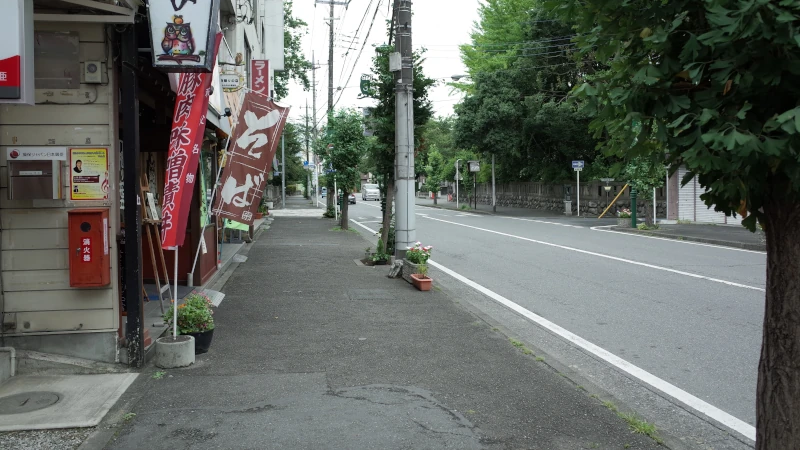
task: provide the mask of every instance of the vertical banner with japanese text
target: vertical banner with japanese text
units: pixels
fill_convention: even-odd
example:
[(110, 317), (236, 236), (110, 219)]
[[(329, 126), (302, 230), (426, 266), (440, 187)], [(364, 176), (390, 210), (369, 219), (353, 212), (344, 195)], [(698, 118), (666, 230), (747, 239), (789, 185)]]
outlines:
[[(196, 176), (204, 133), (212, 79), (212, 74), (198, 73), (183, 73), (181, 77), (178, 90), (169, 147), (169, 154), (166, 165), (165, 185), (162, 206), (162, 245), (165, 249), (174, 248), (183, 245), (191, 206), (191, 201), (195, 187)], [(215, 57), (223, 35), (218, 32), (213, 57)]]
[(250, 92), (245, 95), (238, 121), (238, 125), (234, 132), (227, 162), (220, 180), (222, 186), (213, 212), (220, 217), (249, 225), (253, 222), (254, 212), (259, 205), (276, 150), (288, 116), (290, 108), (279, 106), (264, 96)]
[(271, 96), (270, 87), (269, 60), (251, 60), (251, 84), (250, 84), (252, 92), (267, 96)]

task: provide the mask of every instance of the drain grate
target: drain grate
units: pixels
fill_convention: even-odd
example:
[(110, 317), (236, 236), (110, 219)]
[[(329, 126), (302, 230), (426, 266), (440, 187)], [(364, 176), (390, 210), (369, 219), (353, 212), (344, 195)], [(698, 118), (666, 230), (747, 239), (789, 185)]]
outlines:
[(39, 410), (44, 409), (57, 403), (61, 398), (60, 394), (53, 392), (26, 392), (5, 397), (0, 397), (0, 415), (17, 414), (26, 413)]

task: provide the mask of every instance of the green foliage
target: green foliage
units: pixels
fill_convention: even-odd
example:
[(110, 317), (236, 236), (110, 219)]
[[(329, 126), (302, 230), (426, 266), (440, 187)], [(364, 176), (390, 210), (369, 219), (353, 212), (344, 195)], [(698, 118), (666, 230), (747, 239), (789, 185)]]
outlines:
[[(347, 195), (360, 183), (360, 173), (362, 161), (367, 148), (367, 141), (363, 134), (362, 115), (353, 109), (341, 109), (330, 117), (327, 128), (327, 135), (324, 139), (325, 143), (320, 149), (322, 157), (331, 164), (332, 168), (336, 171), (334, 175), (339, 188)], [(329, 196), (334, 194), (329, 190)]]
[[(301, 183), (306, 183), (307, 177), (307, 171), (304, 169), (301, 157), (298, 154), (305, 149), (303, 140), (302, 129), (297, 125), (287, 121), (283, 135), (285, 149), (284, 149), (286, 161), (286, 186)], [(270, 182), (275, 186), (281, 186), (281, 176), (273, 176)], [(280, 142), (277, 152), (279, 163), (281, 159)], [(279, 166), (272, 169), (279, 170)]]
[[(700, 196), (707, 205), (727, 214), (749, 212), (745, 225), (755, 231), (757, 221), (765, 222), (770, 203), (797, 203), (800, 198), (800, 162), (796, 154), (800, 132), (800, 42), (796, 31), (800, 25), (800, 5), (793, 1), (707, 1), (631, 2), (624, 0), (565, 0), (550, 3), (564, 20), (575, 22), (576, 40), (581, 57), (594, 59), (608, 64), (574, 91), (594, 115), (591, 127), (597, 138), (604, 138), (604, 147), (608, 154), (630, 160), (640, 155), (669, 153), (666, 159), (673, 170), (684, 164), (689, 171), (685, 183), (697, 174), (699, 184), (709, 190)], [(634, 131), (633, 121), (640, 123), (639, 132)]]
[(482, 155), (496, 154), (497, 176), (502, 181), (532, 181), (559, 182), (573, 177), (569, 162), (578, 159), (585, 160), (588, 166), (582, 176), (588, 179), (608, 176), (606, 164), (593, 164), (597, 156), (596, 141), (586, 132), (590, 119), (579, 104), (565, 101), (572, 86), (579, 82), (585, 74), (580, 64), (571, 59), (573, 48), (568, 38), (574, 33), (567, 22), (559, 20), (537, 0), (488, 0), (480, 9), (481, 18), (472, 37), (472, 44), (461, 47), (464, 62), (474, 83), (464, 101), (455, 107), (458, 118), (454, 128), (455, 143), (462, 148), (471, 149)]
[[(184, 334), (195, 333), (213, 330), (215, 326), (213, 316), (212, 305), (211, 301), (205, 294), (193, 292), (188, 295), (183, 303), (178, 305), (177, 328), (177, 334)], [(173, 309), (171, 306), (162, 317), (165, 323), (171, 328), (173, 323)]]
[(285, 70), (275, 72), (275, 96), (279, 99), (285, 98), (288, 94), (289, 82), (293, 80), (302, 86), (304, 91), (308, 91), (310, 87), (310, 82), (308, 78), (308, 71), (311, 70), (311, 62), (306, 59), (302, 52), (302, 37), (307, 34), (307, 23), (293, 16), (292, 12), (293, 0), (286, 0), (284, 3), (284, 60)]
[(639, 191), (639, 198), (652, 199), (653, 189), (665, 185), (666, 170), (663, 161), (654, 160), (649, 157), (639, 156), (630, 160), (624, 168), (621, 173), (624, 178), (631, 186)]

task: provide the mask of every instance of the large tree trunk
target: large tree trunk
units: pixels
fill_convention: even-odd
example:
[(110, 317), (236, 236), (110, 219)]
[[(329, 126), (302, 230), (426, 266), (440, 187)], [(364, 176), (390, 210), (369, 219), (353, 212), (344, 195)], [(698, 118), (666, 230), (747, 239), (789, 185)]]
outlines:
[(385, 245), (388, 247), (389, 228), (390, 228), (391, 216), (394, 188), (394, 179), (390, 176), (387, 183), (386, 188), (386, 210), (384, 211), (381, 238)]
[(348, 230), (349, 228), (348, 212), (349, 208), (349, 192), (345, 189), (343, 189), (342, 201), (341, 208), (341, 215), (340, 220), (341, 218), (340, 226), (342, 230)]
[(758, 371), (757, 398), (757, 450), (800, 449), (800, 225), (800, 204), (784, 200), (780, 195), (774, 195), (763, 205), (766, 218), (767, 267), (766, 296), (762, 348)]
[(645, 199), (643, 211), (644, 213), (645, 225), (651, 228), (654, 224), (653, 216), (653, 212), (651, 206), (651, 200)]
[(438, 205), (437, 201), (438, 199), (438, 191), (433, 191), (433, 195), (434, 205)]

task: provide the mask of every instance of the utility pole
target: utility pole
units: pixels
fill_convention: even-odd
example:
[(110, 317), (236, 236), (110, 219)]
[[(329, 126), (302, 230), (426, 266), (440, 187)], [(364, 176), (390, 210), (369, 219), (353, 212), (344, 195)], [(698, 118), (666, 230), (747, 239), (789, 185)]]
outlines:
[[(317, 134), (316, 105), (316, 80), (315, 76), (317, 68), (314, 53), (312, 50), (312, 111), (313, 133), (313, 138), (312, 145), (316, 145), (317, 139)], [(315, 151), (316, 194), (315, 207), (319, 206), (320, 187), (319, 185), (320, 161), (318, 156)]]
[(282, 201), (282, 208), (285, 209), (286, 183), (285, 185), (286, 179), (285, 152), (285, 139), (283, 135), (281, 138), (281, 150), (282, 154), (281, 169), (282, 181), (281, 179), (282, 189), (281, 197)]
[[(406, 249), (416, 243), (415, 215), (414, 211), (415, 203), (414, 126), (413, 101), (413, 73), (411, 0), (394, 0), (397, 13), (395, 36), (396, 53), (390, 56), (390, 68), (395, 73), (396, 111), (396, 146), (395, 169), (396, 191), (396, 232), (395, 255), (396, 259), (405, 259)], [(396, 66), (399, 58), (400, 65)]]
[(307, 180), (305, 191), (307, 198), (311, 198), (311, 174), (309, 165), (310, 163), (309, 135), (309, 129), (308, 124), (309, 120), (308, 103), (306, 99), (305, 129), (304, 131), (305, 137), (306, 159)]

